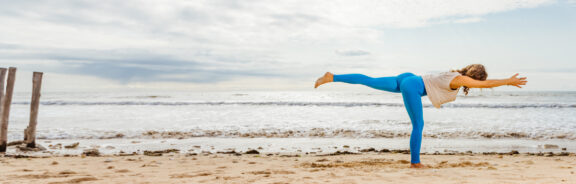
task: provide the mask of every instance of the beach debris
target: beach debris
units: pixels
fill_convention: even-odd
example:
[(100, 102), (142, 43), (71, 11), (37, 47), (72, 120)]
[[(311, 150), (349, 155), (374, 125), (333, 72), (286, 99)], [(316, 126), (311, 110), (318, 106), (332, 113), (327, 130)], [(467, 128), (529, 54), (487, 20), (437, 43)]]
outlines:
[(105, 163), (109, 163), (113, 161), (114, 160), (109, 158), (104, 161)]
[(376, 149), (371, 147), (370, 148), (362, 149), (361, 148), (360, 152), (376, 152)]
[(517, 155), (520, 153), (516, 150), (513, 150), (509, 152), (509, 155)]
[(46, 149), (46, 148), (38, 144), (35, 145), (35, 147), (29, 147), (25, 144), (27, 143), (22, 143), (21, 145), (17, 145), (16, 147), (19, 151), (28, 152), (30, 151), (31, 152), (45, 151)]
[(53, 165), (57, 165), (60, 164), (56, 161), (54, 161), (50, 164)]
[(85, 149), (82, 154), (82, 155), (87, 156), (91, 156), (95, 157), (100, 156), (100, 153), (98, 149)]
[(432, 168), (446, 168), (465, 167), (491, 167), (492, 165), (488, 162), (480, 162), (476, 163), (469, 161), (464, 161), (457, 163), (448, 163), (448, 161), (442, 161)]
[(550, 152), (544, 153), (541, 152), (537, 153), (527, 153), (527, 155), (536, 156), (544, 156), (548, 157), (559, 156), (571, 156), (576, 155), (575, 153), (564, 152), (556, 153), (556, 154), (552, 152)]
[(82, 177), (69, 180), (64, 183), (79, 183), (87, 181), (92, 181), (99, 180), (95, 177), (90, 176), (86, 177)]
[(208, 176), (212, 175), (212, 173), (206, 172), (200, 172), (202, 173), (194, 174), (189, 174), (185, 173), (179, 174), (174, 174), (169, 177), (173, 178), (190, 178), (204, 176)]
[(11, 147), (12, 146), (16, 147), (17, 150), (25, 152), (31, 151), (34, 152), (41, 151), (45, 151), (46, 149), (46, 148), (40, 145), (35, 145), (37, 146), (33, 147), (32, 148), (27, 146), (26, 142), (22, 141), (12, 141), (14, 142), (6, 143), (7, 147)]
[(297, 154), (282, 154), (278, 156), (283, 157), (289, 157), (287, 158), (294, 157), (301, 157), (301, 155)]
[(549, 149), (559, 149), (559, 146), (558, 145), (550, 144), (543, 144), (545, 145), (541, 145), (537, 146), (540, 148)]
[(78, 174), (76, 172), (69, 170), (65, 170), (58, 173), (61, 175), (67, 175)]
[(410, 154), (410, 150), (390, 150), (390, 152), (395, 153)]
[(8, 147), (11, 146), (20, 145), (24, 143), (24, 141), (20, 140), (16, 141), (13, 141), (8, 143), (7, 145)]
[(27, 155), (15, 154), (17, 155), (10, 155), (6, 154), (8, 155), (4, 155), (4, 157), (9, 157), (17, 159), (22, 158), (37, 158), (35, 157), (34, 157)]
[(63, 144), (59, 143), (54, 145), (50, 144), (48, 147), (51, 149), (62, 149), (62, 145)]
[(136, 152), (129, 153), (125, 153), (125, 152), (121, 150), (117, 155), (120, 156), (131, 156), (138, 155), (138, 153)]
[(104, 148), (108, 149), (115, 149), (115, 147), (113, 146), (112, 146), (109, 145)]
[(301, 164), (302, 167), (317, 168), (333, 168), (338, 167), (351, 168), (355, 167), (372, 166), (384, 166), (394, 164), (393, 160), (387, 159), (372, 159), (370, 160), (354, 161), (346, 162), (339, 160), (330, 163), (326, 163), (306, 162)]
[(481, 154), (486, 155), (495, 155), (499, 153), (495, 152), (484, 152)]
[(233, 149), (227, 149), (224, 151), (218, 151), (215, 153), (220, 154), (239, 154)]
[(186, 155), (187, 157), (190, 156), (196, 156), (199, 154), (195, 153), (186, 153), (185, 157)]
[(252, 172), (247, 172), (251, 174), (257, 175), (261, 174), (268, 175), (272, 174), (272, 172), (268, 171), (250, 171)]
[(73, 143), (69, 145), (65, 145), (64, 148), (69, 149), (74, 149), (78, 147), (79, 143), (80, 142), (77, 142)]
[(116, 167), (112, 166), (108, 166), (107, 169), (114, 169)]
[(152, 161), (148, 163), (142, 165), (141, 167), (158, 167), (160, 163), (155, 161)]
[(384, 153), (389, 152), (391, 151), (388, 149), (383, 149), (378, 152), (380, 152)]
[(350, 148), (350, 146), (348, 145), (343, 145), (343, 148)]
[(119, 169), (121, 170), (117, 170), (114, 172), (119, 173), (127, 173), (131, 171), (127, 169)]
[(327, 154), (317, 155), (320, 156), (328, 156), (343, 155), (347, 155), (356, 154), (360, 154), (358, 153), (347, 151), (335, 151), (337, 152)]
[(251, 149), (253, 150), (246, 151), (244, 154), (260, 154), (257, 150)]
[(161, 152), (153, 151), (144, 151), (144, 155), (149, 156), (162, 156), (163, 154)]
[(178, 153), (181, 151), (177, 149), (166, 149), (166, 150), (150, 151), (146, 150), (144, 151), (144, 155), (149, 156), (161, 156), (165, 153)]

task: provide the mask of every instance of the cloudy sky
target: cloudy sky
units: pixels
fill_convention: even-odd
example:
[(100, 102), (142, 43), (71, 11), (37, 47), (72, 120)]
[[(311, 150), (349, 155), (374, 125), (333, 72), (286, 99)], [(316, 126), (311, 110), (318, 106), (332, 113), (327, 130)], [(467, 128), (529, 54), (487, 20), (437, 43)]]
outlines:
[(459, 68), (472, 63), (485, 63), (491, 78), (505, 78), (517, 72), (530, 78), (526, 90), (576, 90), (576, 0), (570, 0), (359, 0), (148, 0), (144, 1), (126, 0), (56, 0), (20, 1), (0, 0), (0, 67), (13, 66), (19, 67), (17, 89), (28, 90), (32, 71), (45, 71), (44, 87), (47, 91), (132, 89), (189, 90), (292, 90), (311, 89), (316, 78), (327, 71), (338, 73), (362, 73), (376, 77), (394, 75), (404, 72), (423, 74)]

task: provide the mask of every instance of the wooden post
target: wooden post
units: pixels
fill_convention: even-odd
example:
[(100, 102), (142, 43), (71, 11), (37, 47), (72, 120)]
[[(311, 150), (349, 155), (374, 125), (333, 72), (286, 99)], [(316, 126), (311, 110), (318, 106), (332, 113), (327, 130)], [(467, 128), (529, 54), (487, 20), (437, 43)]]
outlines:
[(6, 77), (5, 79), (7, 70), (6, 68), (0, 68), (0, 118), (2, 115), (2, 100), (4, 96), (4, 92)]
[(43, 72), (34, 72), (33, 77), (33, 89), (31, 103), (30, 114), (30, 118), (29, 125), (26, 129), (25, 143), (26, 143), (28, 148), (35, 148), (35, 134), (37, 122), (39, 103), (40, 98), (41, 94), (41, 88)]
[(10, 67), (8, 73), (7, 83), (6, 88), (6, 92), (2, 101), (2, 111), (0, 121), (1, 125), (0, 126), (0, 153), (6, 152), (7, 142), (7, 131), (9, 120), (10, 106), (12, 102), (12, 99), (16, 74), (16, 68), (14, 67)]
[(27, 138), (28, 134), (27, 136), (28, 132), (27, 134), (28, 130), (28, 128), (27, 126), (24, 130), (23, 135), (25, 136), (23, 138), (24, 142), (27, 142), (28, 139)]

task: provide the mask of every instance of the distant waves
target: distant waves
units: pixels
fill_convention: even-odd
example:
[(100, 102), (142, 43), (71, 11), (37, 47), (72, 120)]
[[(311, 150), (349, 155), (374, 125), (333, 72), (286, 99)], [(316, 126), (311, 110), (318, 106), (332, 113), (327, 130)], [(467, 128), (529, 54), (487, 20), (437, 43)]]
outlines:
[[(394, 107), (401, 107), (405, 106), (401, 103), (353, 102), (308, 102), (286, 101), (256, 102), (245, 102), (223, 101), (201, 102), (177, 102), (155, 101), (120, 101), (100, 102), (78, 101), (42, 101), (40, 105), (61, 106), (73, 105), (84, 106), (96, 106), (100, 105), (105, 106), (131, 106), (135, 105), (140, 106), (195, 106), (208, 105), (212, 106), (225, 105), (259, 106), (324, 106), (347, 107), (377, 106)], [(442, 106), (446, 108), (576, 108), (576, 104), (550, 103), (449, 103)], [(30, 102), (15, 102), (12, 104), (21, 105), (28, 105)], [(424, 107), (429, 108), (434, 107), (430, 104), (424, 104)]]

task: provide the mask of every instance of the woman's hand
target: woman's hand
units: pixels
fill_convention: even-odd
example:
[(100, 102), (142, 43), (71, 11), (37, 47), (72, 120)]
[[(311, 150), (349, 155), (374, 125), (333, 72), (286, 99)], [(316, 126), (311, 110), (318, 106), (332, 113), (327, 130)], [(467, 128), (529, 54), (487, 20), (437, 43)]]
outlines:
[(509, 78), (507, 84), (508, 85), (517, 86), (515, 87), (522, 88), (521, 85), (526, 85), (527, 81), (526, 79), (528, 78), (524, 77), (518, 78), (516, 77), (520, 74), (516, 73), (516, 74)]

